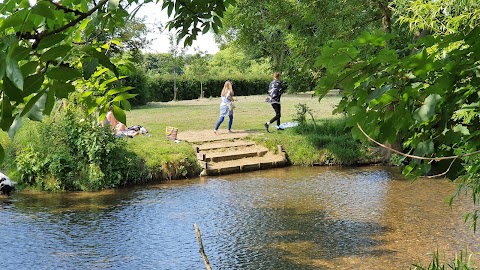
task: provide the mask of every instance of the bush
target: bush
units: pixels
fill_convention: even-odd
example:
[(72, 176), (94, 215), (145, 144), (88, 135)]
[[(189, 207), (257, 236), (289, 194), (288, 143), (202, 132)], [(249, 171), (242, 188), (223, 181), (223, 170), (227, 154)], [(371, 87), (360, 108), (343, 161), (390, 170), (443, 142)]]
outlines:
[(148, 87), (147, 78), (145, 74), (141, 72), (136, 71), (132, 74), (128, 75), (122, 82), (124, 85), (134, 87), (133, 89), (129, 91), (132, 94), (138, 94), (134, 98), (129, 100), (131, 104), (135, 106), (146, 105), (147, 103), (150, 99), (150, 95)]
[(14, 151), (7, 151), (11, 159), (16, 160), (10, 166), (14, 165), (19, 174), (18, 178), (21, 185), (49, 191), (74, 190), (91, 191), (120, 186), (146, 180), (146, 169), (143, 160), (127, 149), (125, 140), (116, 138), (109, 129), (98, 126), (93, 117), (88, 117), (79, 111), (67, 109), (50, 118), (43, 123), (35, 122), (27, 122), (27, 127), (23, 128), (17, 136), (13, 145)]
[[(201, 98), (200, 81), (180, 76), (175, 77), (171, 76), (159, 75), (147, 76), (138, 74), (134, 74), (125, 80), (125, 84), (136, 88), (130, 92), (138, 94), (132, 102), (134, 104), (144, 104), (147, 102), (167, 102), (173, 100), (174, 93), (173, 92), (175, 83), (177, 90), (177, 100), (189, 100)], [(262, 94), (266, 94), (270, 81), (270, 77), (261, 77), (259, 78), (220, 78), (208, 79), (202, 82), (202, 86), (205, 98), (214, 97), (218, 97), (226, 80), (232, 80), (234, 85), (235, 96), (244, 96)]]

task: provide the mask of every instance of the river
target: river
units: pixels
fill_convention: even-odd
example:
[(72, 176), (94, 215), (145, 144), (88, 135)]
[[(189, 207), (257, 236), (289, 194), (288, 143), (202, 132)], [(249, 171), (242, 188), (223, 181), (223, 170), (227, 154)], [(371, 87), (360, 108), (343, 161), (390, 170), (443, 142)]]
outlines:
[(439, 179), (420, 179), (414, 182), (405, 180), (393, 168), (377, 167), (343, 168), (333, 167), (290, 167), (278, 169), (215, 177), (200, 178), (89, 193), (60, 193), (16, 192), (8, 199), (0, 196), (0, 269), (205, 269), (193, 225), (197, 224), (200, 229), (206, 254), (213, 269), (408, 269), (411, 264), (419, 261), (428, 262), (430, 253), (438, 249), (442, 257), (452, 258), (459, 250), (479, 251), (480, 242), (464, 219), (464, 213), (473, 207), (468, 196), (459, 197), (450, 209), (447, 199), (456, 189), (450, 181)]

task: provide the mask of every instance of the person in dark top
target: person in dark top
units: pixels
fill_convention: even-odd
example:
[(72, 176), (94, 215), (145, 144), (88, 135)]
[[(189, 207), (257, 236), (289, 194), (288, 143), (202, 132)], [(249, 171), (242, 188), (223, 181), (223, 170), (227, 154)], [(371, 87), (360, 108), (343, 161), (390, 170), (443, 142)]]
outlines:
[(284, 92), (280, 79), (280, 73), (276, 71), (273, 75), (274, 79), (269, 85), (268, 93), (267, 102), (270, 103), (273, 108), (275, 112), (275, 116), (268, 122), (267, 121), (264, 125), (268, 133), (269, 132), (270, 132), (269, 128), (270, 124), (274, 123), (276, 120), (277, 126), (277, 130), (284, 130), (280, 126), (281, 111), (281, 107), (280, 102), (281, 96)]

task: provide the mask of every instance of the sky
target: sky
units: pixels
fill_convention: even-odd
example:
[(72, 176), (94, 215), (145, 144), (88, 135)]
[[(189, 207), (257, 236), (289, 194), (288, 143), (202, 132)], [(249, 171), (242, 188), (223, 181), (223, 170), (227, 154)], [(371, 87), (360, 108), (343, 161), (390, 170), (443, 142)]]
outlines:
[[(156, 29), (155, 25), (159, 23), (165, 25), (168, 20), (168, 16), (166, 11), (161, 11), (161, 4), (148, 3), (141, 7), (137, 14), (137, 17), (145, 17), (147, 25), (151, 28), (155, 28)], [(192, 54), (196, 51), (194, 48), (198, 47), (202, 51), (206, 52), (209, 54), (214, 54), (220, 50), (214, 41), (213, 33), (209, 32), (207, 34), (199, 36), (187, 50), (187, 54)], [(168, 38), (168, 31), (166, 30), (162, 33), (156, 30), (147, 35), (148, 38), (153, 40), (152, 45), (146, 52), (160, 53), (164, 53), (168, 52), (170, 44)], [(178, 45), (183, 47), (183, 41)]]

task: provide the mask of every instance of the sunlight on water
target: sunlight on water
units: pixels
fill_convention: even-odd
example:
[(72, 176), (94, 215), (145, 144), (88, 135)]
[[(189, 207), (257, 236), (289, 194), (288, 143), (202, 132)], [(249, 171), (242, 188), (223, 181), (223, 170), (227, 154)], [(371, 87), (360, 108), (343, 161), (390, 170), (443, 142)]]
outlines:
[(437, 249), (449, 257), (461, 249), (479, 250), (478, 239), (463, 221), (463, 214), (472, 206), (468, 197), (455, 200), (452, 210), (444, 200), (456, 190), (451, 181), (424, 179), (413, 182), (404, 180), (391, 169), (379, 167), (351, 168), (318, 167), (310, 168), (290, 168), (172, 182), (126, 189), (121, 189), (92, 193), (73, 193), (55, 194), (24, 192), (16, 192), (8, 203), (4, 196), (0, 216), (0, 229), (3, 233), (0, 239), (0, 269), (204, 269), (193, 225), (197, 223), (201, 230), (206, 253), (214, 269), (406, 269), (419, 259), (428, 260), (427, 254)]

